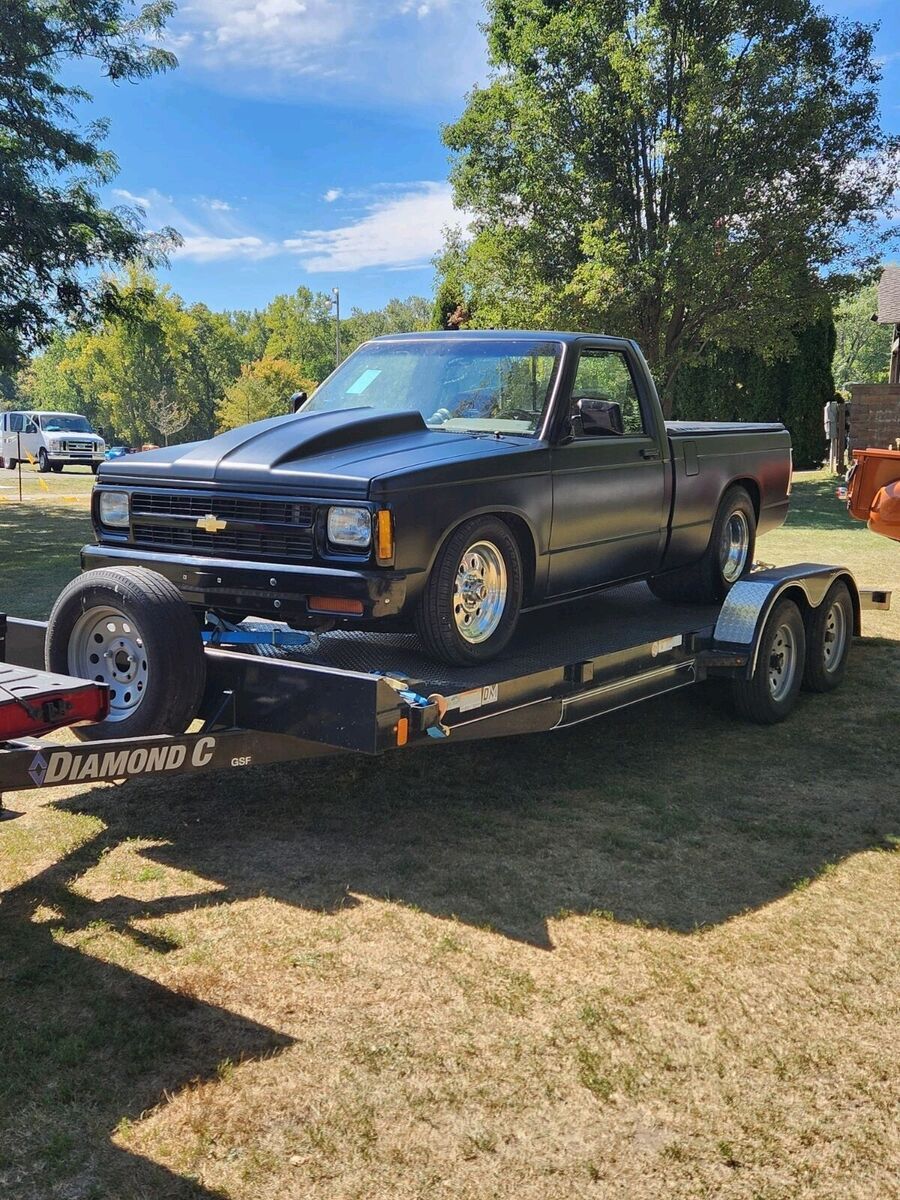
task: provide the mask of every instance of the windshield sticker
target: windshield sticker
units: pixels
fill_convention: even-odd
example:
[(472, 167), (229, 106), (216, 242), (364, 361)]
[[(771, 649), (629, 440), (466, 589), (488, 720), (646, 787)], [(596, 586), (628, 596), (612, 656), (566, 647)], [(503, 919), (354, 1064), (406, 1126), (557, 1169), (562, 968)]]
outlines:
[(366, 369), (347, 390), (346, 394), (351, 395), (358, 395), (364, 392), (381, 373), (379, 369)]

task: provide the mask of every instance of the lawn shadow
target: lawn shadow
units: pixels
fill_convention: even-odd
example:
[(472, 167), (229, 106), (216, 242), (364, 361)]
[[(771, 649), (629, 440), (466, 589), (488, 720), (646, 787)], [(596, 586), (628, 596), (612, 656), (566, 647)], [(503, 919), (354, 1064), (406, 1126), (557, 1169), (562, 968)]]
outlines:
[(220, 1065), (268, 1055), (290, 1044), (291, 1039), (265, 1026), (183, 994), (58, 940), (57, 929), (80, 928), (102, 937), (105, 931), (90, 903), (69, 888), (70, 879), (93, 867), (117, 839), (103, 833), (22, 885), (4, 894), (0, 915), (0, 1126), (0, 1193), (22, 1200), (43, 1200), (52, 1195), (91, 1200), (152, 1197), (156, 1200), (223, 1200), (220, 1193), (116, 1146), (109, 1135), (122, 1119), (135, 1120), (172, 1093), (192, 1083), (216, 1077)]
[[(706, 685), (558, 733), (425, 750), (370, 759), (356, 756), (198, 778), (147, 781), (83, 793), (65, 806), (102, 817), (114, 835), (166, 842), (144, 852), (150, 860), (215, 880), (224, 890), (174, 902), (191, 906), (267, 895), (304, 908), (332, 911), (363, 895), (395, 899), (436, 915), (493, 927), (516, 939), (549, 947), (547, 920), (561, 912), (611, 912), (617, 919), (689, 933), (770, 902), (834, 862), (900, 834), (900, 794), (884, 782), (896, 776), (895, 733), (878, 717), (900, 707), (900, 646), (862, 643), (841, 693), (805, 699), (789, 722), (775, 730), (738, 723), (727, 707), (724, 685)], [(125, 928), (136, 905), (116, 899), (91, 906), (95, 916)], [(161, 900), (149, 912), (170, 913), (173, 901)]]

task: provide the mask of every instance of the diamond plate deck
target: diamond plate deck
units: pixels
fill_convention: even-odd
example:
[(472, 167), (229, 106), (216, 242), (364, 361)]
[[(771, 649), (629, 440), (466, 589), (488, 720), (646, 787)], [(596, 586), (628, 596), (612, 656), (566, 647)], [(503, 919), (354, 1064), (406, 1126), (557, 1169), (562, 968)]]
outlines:
[[(580, 602), (548, 608), (523, 616), (516, 637), (501, 656), (482, 667), (453, 667), (437, 662), (424, 654), (415, 635), (335, 631), (315, 637), (311, 646), (289, 652), (290, 660), (364, 673), (379, 671), (416, 681), (424, 690), (446, 694), (591, 659), (610, 653), (693, 630), (713, 629), (719, 611), (718, 606), (676, 605), (658, 600), (643, 582), (616, 587)], [(247, 625), (272, 625), (250, 620)]]

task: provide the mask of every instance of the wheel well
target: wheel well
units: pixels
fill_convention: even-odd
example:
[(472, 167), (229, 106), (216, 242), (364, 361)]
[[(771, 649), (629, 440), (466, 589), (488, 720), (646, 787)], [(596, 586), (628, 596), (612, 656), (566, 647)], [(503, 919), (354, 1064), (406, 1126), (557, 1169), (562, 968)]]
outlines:
[(753, 478), (739, 478), (733, 480), (729, 483), (728, 488), (739, 486), (743, 487), (748, 493), (753, 503), (757, 521), (759, 520), (761, 508), (761, 496), (759, 484)]
[(524, 582), (523, 593), (523, 598), (527, 603), (534, 585), (536, 569), (536, 555), (533, 537), (530, 528), (525, 520), (515, 514), (500, 512), (494, 515), (509, 526), (517, 542), (522, 557)]
[(528, 602), (535, 582), (537, 557), (534, 539), (529, 525), (522, 517), (507, 511), (488, 511), (467, 515), (446, 531), (435, 549), (429, 568), (430, 572), (443, 546), (459, 526), (474, 517), (491, 517), (501, 521), (508, 526), (516, 541), (522, 557), (523, 571), (523, 601)]

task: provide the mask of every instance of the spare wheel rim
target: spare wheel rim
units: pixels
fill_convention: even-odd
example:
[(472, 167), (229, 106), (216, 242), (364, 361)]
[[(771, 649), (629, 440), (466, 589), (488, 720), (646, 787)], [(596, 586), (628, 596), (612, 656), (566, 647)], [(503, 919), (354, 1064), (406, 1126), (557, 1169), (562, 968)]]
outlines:
[(132, 618), (113, 606), (90, 607), (78, 618), (70, 638), (68, 652), (69, 671), (75, 676), (108, 685), (110, 698), (109, 722), (122, 721), (133, 715), (145, 698), (149, 675), (147, 652), (141, 631)]

